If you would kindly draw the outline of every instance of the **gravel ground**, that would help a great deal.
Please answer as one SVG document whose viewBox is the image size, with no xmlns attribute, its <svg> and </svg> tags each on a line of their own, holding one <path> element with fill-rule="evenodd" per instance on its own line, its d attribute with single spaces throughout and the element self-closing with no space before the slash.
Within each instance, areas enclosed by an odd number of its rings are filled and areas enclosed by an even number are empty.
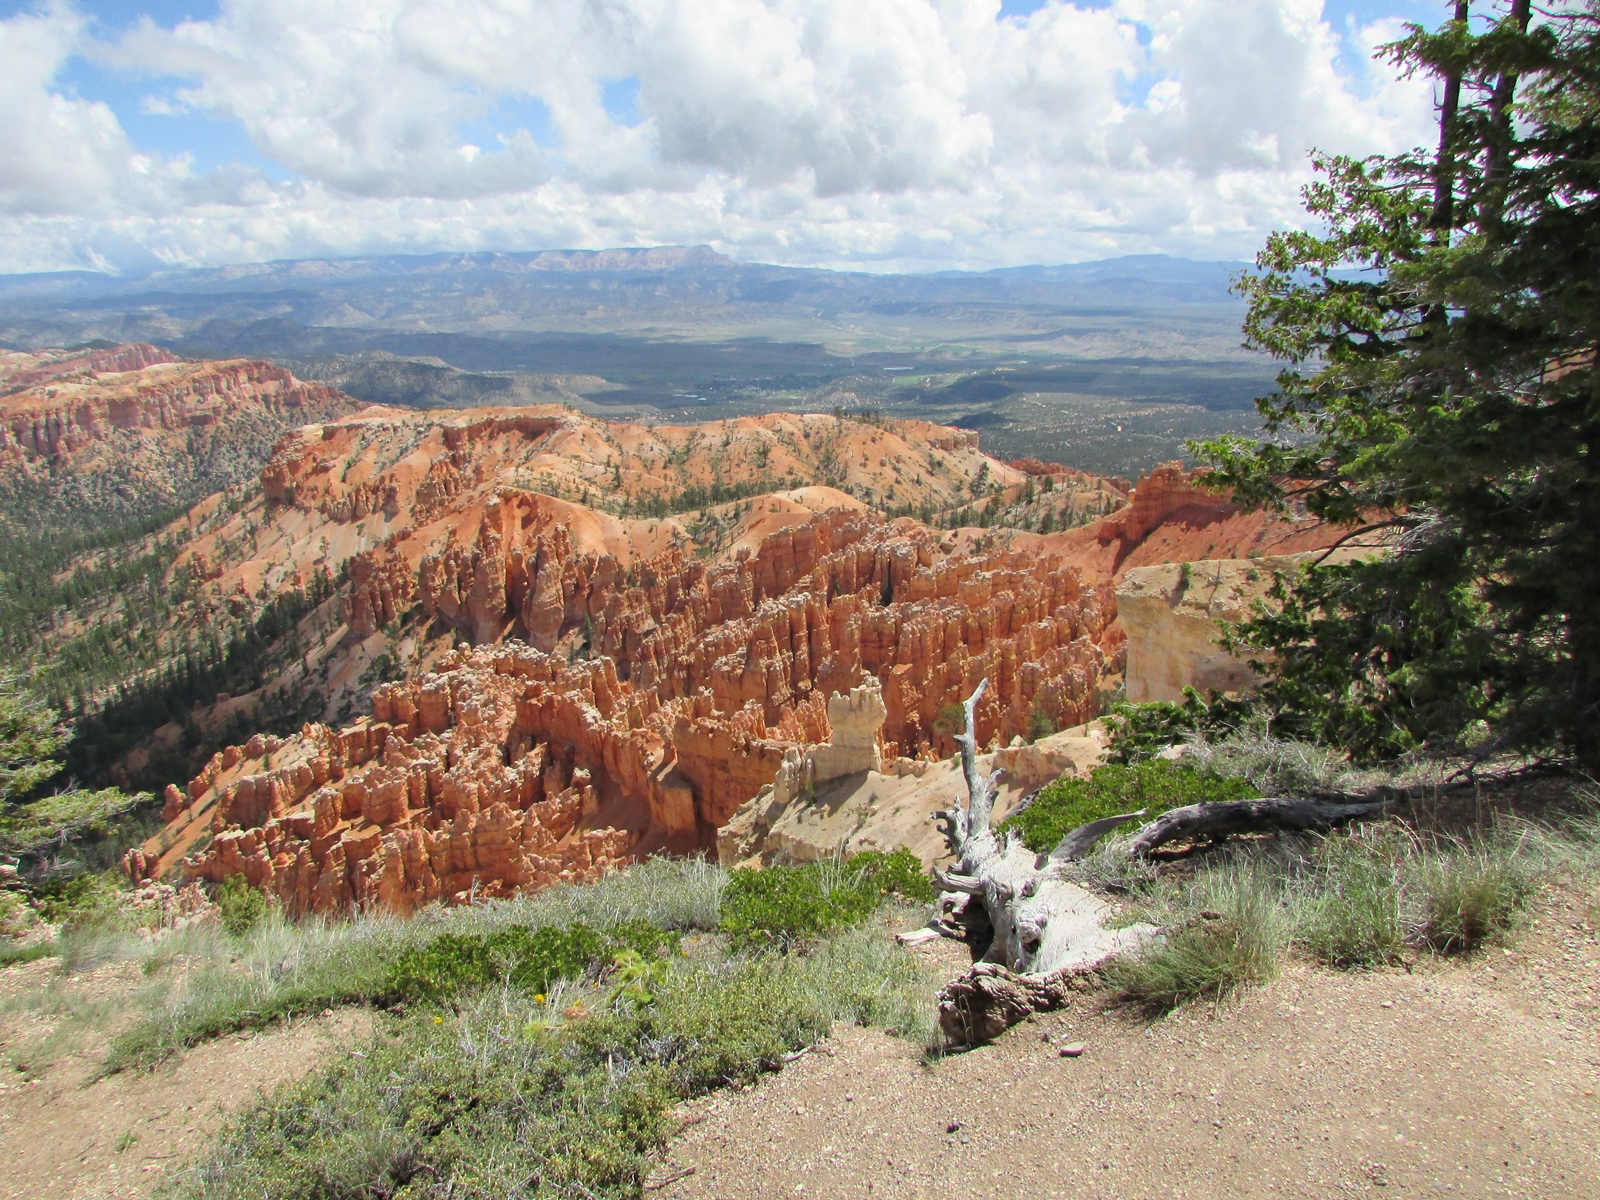
<svg viewBox="0 0 1600 1200">
<path fill-rule="evenodd" d="M 1297 964 L 1271 986 L 1219 1007 L 1188 1010 L 1152 1024 L 1089 1003 L 1019 1025 L 994 1045 L 924 1064 L 916 1048 L 873 1031 L 840 1028 L 833 1040 L 747 1092 L 720 1094 L 684 1107 L 686 1129 L 652 1177 L 652 1194 L 684 1200 L 737 1200 L 744 1197 L 1301 1197 L 1318 1200 L 1342 1194 L 1508 1196 L 1594 1200 L 1600 1193 L 1600 973 L 1596 898 L 1551 888 L 1534 903 L 1531 923 L 1510 952 L 1495 948 L 1466 963 L 1419 964 L 1413 971 L 1344 974 Z M 1058 1047 L 1071 1040 L 1087 1043 L 1082 1057 L 1063 1058 Z"/>
<path fill-rule="evenodd" d="M 184 1165 L 202 1150 L 230 1110 L 279 1083 L 299 1077 L 327 1059 L 327 1054 L 356 1045 L 372 1026 L 368 1012 L 349 1009 L 258 1034 L 235 1035 L 208 1042 L 159 1067 L 95 1079 L 112 1034 L 135 1016 L 130 1000 L 146 984 L 136 963 L 108 966 L 62 981 L 55 960 L 48 959 L 0 970 L 0 999 L 12 1009 L 0 1022 L 0 1147 L 0 1199 L 13 1200 L 66 1197 L 127 1200 L 151 1196 L 169 1170 Z M 29 994 L 50 997 L 50 1003 L 17 1007 Z M 54 1057 L 48 1050 L 51 1032 L 66 1044 Z M 69 1014 L 88 1022 L 60 1029 Z"/>
</svg>

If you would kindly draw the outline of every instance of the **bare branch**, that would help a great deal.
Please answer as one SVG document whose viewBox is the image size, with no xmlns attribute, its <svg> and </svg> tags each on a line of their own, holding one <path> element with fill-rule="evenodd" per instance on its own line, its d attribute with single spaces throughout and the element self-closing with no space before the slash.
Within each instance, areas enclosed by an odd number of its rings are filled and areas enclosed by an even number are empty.
<svg viewBox="0 0 1600 1200">
<path fill-rule="evenodd" d="M 1125 822 L 1146 815 L 1146 808 L 1132 812 L 1103 818 L 1081 825 L 1064 836 L 1048 856 L 1050 862 L 1071 862 L 1081 858 L 1106 834 Z"/>
<path fill-rule="evenodd" d="M 964 893 L 971 895 L 981 894 L 984 890 L 982 882 L 976 878 L 955 873 L 947 873 L 936 867 L 932 869 L 932 877 L 935 884 L 940 890 Z"/>
<path fill-rule="evenodd" d="M 976 761 L 978 751 L 975 738 L 977 704 L 987 689 L 987 678 L 983 678 L 964 704 L 965 728 L 955 739 L 961 751 L 963 770 L 969 792 L 966 837 L 971 838 L 989 830 L 992 805 L 991 785 L 980 778 Z"/>
<path fill-rule="evenodd" d="M 1160 846 L 1176 840 L 1220 839 L 1233 834 L 1262 832 L 1274 829 L 1294 832 L 1332 828 L 1350 821 L 1383 812 L 1386 801 L 1345 804 L 1334 804 L 1310 800 L 1277 798 L 1204 803 L 1170 810 L 1142 827 L 1129 844 L 1128 851 L 1132 857 L 1141 857 Z"/>
</svg>

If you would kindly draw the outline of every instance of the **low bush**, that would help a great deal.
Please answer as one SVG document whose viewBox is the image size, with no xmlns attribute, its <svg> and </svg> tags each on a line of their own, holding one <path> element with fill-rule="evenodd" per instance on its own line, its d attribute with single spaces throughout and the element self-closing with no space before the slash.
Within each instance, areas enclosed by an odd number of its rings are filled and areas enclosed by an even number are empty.
<svg viewBox="0 0 1600 1200">
<path fill-rule="evenodd" d="M 240 937 L 247 933 L 258 924 L 267 911 L 267 899 L 262 891 L 251 886 L 242 874 L 227 877 L 218 889 L 216 899 L 220 912 L 220 921 L 225 931 L 231 936 Z"/>
<path fill-rule="evenodd" d="M 33 907 L 46 922 L 62 926 L 64 932 L 94 929 L 116 924 L 120 913 L 123 891 L 120 873 L 110 871 L 49 879 L 34 887 Z"/>
<path fill-rule="evenodd" d="M 1334 795 L 1368 792 L 1394 779 L 1395 767 L 1357 767 L 1344 751 L 1318 742 L 1276 735 L 1263 718 L 1250 718 L 1214 737 L 1200 733 L 1185 744 L 1184 760 L 1209 773 L 1246 779 L 1268 796 Z"/>
<path fill-rule="evenodd" d="M 865 851 L 850 856 L 847 867 L 863 872 L 865 885 L 877 889 L 880 895 L 894 896 L 911 903 L 931 903 L 936 895 L 930 875 L 922 866 L 920 859 L 907 848 L 900 847 L 891 852 Z"/>
<path fill-rule="evenodd" d="M 656 958 L 678 943 L 678 936 L 642 921 L 633 921 L 601 931 L 584 924 L 537 928 L 515 926 L 485 934 L 442 934 L 423 946 L 404 951 L 395 962 L 383 994 L 384 1001 L 437 999 L 494 982 L 530 993 L 546 993 L 555 981 L 595 973 L 624 951 L 646 958 Z"/>
<path fill-rule="evenodd" d="M 1053 848 L 1065 835 L 1082 824 L 1121 813 L 1145 810 L 1147 820 L 1171 808 L 1209 802 L 1255 798 L 1260 794 L 1247 780 L 1219 777 L 1174 761 L 1155 759 L 1130 765 L 1108 764 L 1096 768 L 1088 780 L 1066 776 L 1042 788 L 1031 805 L 1011 815 L 1000 827 L 1002 831 L 1017 831 L 1028 848 L 1042 854 Z"/>
<path fill-rule="evenodd" d="M 888 895 L 897 895 L 911 901 L 932 902 L 932 882 L 923 874 L 920 861 L 903 847 L 891 853 L 863 852 L 844 860 L 733 871 L 722 899 L 721 929 L 737 944 L 784 947 L 864 921 Z"/>
<path fill-rule="evenodd" d="M 705 963 L 675 958 L 652 984 L 649 1001 L 608 1006 L 593 996 L 593 1009 L 574 1003 L 552 1016 L 555 997 L 540 1005 L 526 990 L 486 988 L 451 1010 L 416 1013 L 389 1023 L 362 1050 L 238 1113 L 200 1163 L 175 1178 L 174 1193 L 192 1200 L 407 1196 L 411 1200 L 528 1197 L 637 1197 L 655 1152 L 680 1127 L 671 1110 L 684 1100 L 714 1088 L 752 1080 L 825 1035 L 836 1019 L 891 1026 L 910 1037 L 932 1030 L 932 986 L 915 956 L 896 946 L 880 927 L 845 932 L 806 955 L 763 955 Z"/>
<path fill-rule="evenodd" d="M 38 941 L 27 944 L 0 946 L 0 968 L 38 960 L 42 958 L 55 956 L 59 952 L 56 943 L 52 941 Z"/>
<path fill-rule="evenodd" d="M 704 861 L 657 858 L 607 876 L 595 884 L 554 888 L 507 902 L 445 910 L 427 910 L 410 919 L 369 916 L 346 922 L 286 921 L 279 910 L 270 911 L 244 938 L 233 941 L 207 965 L 191 972 L 181 999 L 153 1008 L 144 1019 L 116 1036 L 103 1069 L 111 1071 L 151 1064 L 187 1046 L 232 1030 L 263 1027 L 285 1016 L 341 1005 L 379 1003 L 393 994 L 395 964 L 410 951 L 422 949 L 441 935 L 486 935 L 512 928 L 564 928 L 581 923 L 603 929 L 639 921 L 664 930 L 714 929 L 728 872 Z M 108 961 L 116 954 L 97 945 L 86 961 Z"/>
<path fill-rule="evenodd" d="M 1205 736 L 1221 736 L 1239 725 L 1251 711 L 1251 700 L 1214 697 L 1208 702 L 1192 687 L 1185 687 L 1182 702 L 1114 702 L 1106 716 L 1111 735 L 1110 758 L 1115 763 L 1130 765 L 1155 757 L 1163 750 Z"/>
</svg>

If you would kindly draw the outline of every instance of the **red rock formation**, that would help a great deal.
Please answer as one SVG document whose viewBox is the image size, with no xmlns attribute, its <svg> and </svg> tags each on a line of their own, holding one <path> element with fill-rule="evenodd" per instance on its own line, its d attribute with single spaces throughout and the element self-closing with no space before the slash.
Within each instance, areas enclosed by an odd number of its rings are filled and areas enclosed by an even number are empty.
<svg viewBox="0 0 1600 1200">
<path fill-rule="evenodd" d="M 238 872 L 280 898 L 289 913 L 411 909 L 430 902 L 509 894 L 566 879 L 588 879 L 644 842 L 706 845 L 739 805 L 773 780 L 790 748 L 829 741 L 826 697 L 875 676 L 882 685 L 884 755 L 950 752 L 934 723 L 986 676 L 990 681 L 976 730 L 981 742 L 1009 741 L 1039 709 L 1064 728 L 1093 716 L 1099 680 L 1117 646 L 1110 589 L 1088 586 L 1056 557 L 1003 551 L 948 558 L 931 532 L 840 509 L 776 531 L 727 562 L 708 564 L 675 547 L 624 569 L 613 555 L 576 551 L 564 526 L 531 519 L 541 511 L 527 496 L 506 491 L 485 509 L 472 545 L 453 542 L 421 563 L 416 591 L 427 613 L 488 641 L 508 629 L 557 652 L 520 642 L 455 652 L 429 675 L 376 689 L 371 718 L 341 731 L 311 724 L 287 743 L 263 736 L 214 758 L 184 792 L 171 788 L 164 813 L 176 828 L 209 823 L 211 844 L 181 864 L 190 879 L 220 880 Z M 350 617 L 360 630 L 392 613 L 407 595 L 403 559 L 378 550 L 357 557 Z M 562 643 L 576 648 L 586 632 L 592 657 L 568 662 Z M 602 811 L 638 814 L 626 827 L 603 823 Z"/>
<path fill-rule="evenodd" d="M 345 607 L 346 620 L 356 636 L 365 636 L 388 624 L 411 607 L 415 592 L 414 572 L 404 558 L 393 551 L 380 549 L 358 553 L 351 561 L 351 584 Z"/>
<path fill-rule="evenodd" d="M 1029 476 L 1039 476 L 1067 474 L 1077 474 L 1069 468 L 1059 463 L 1048 463 L 1033 457 L 1026 457 L 1010 460 L 1008 466 Z"/>
<path fill-rule="evenodd" d="M 1226 497 L 1201 485 L 1198 472 L 1187 472 L 1179 462 L 1162 464 L 1140 479 L 1135 488 L 1129 505 L 1101 521 L 1096 528 L 1096 537 L 1103 546 L 1119 539 L 1130 549 L 1145 539 L 1149 532 L 1175 515 L 1190 510 L 1206 523 L 1218 522 L 1239 511 Z"/>
<path fill-rule="evenodd" d="M 423 679 L 378 689 L 373 718 L 341 731 L 309 724 L 293 740 L 260 739 L 217 758 L 191 785 L 192 810 L 209 822 L 211 842 L 178 864 L 185 879 L 219 881 L 237 873 L 279 898 L 289 915 L 367 911 L 408 912 L 425 903 L 509 895 L 563 881 L 586 881 L 625 860 L 640 831 L 577 827 L 600 808 L 597 788 L 633 778 L 646 786 L 650 741 L 626 726 L 631 710 L 606 692 L 603 668 L 571 705 L 551 704 L 547 684 L 561 678 L 555 659 L 528 650 L 461 653 Z M 621 724 L 581 712 L 596 683 Z M 149 846 L 125 865 L 143 879 L 152 875 Z M 551 742 L 546 726 L 570 731 L 571 741 Z"/>
<path fill-rule="evenodd" d="M 347 397 L 324 385 L 299 381 L 286 369 L 269 363 L 240 361 L 186 364 L 152 347 L 133 345 L 14 373 L 8 380 L 0 370 L 0 380 L 15 389 L 0 401 L 0 457 L 17 460 L 73 454 L 119 430 L 181 431 L 196 426 L 214 426 L 242 405 L 297 410 L 311 407 L 346 412 L 353 406 Z M 122 374 L 124 378 L 94 378 L 107 371 Z"/>
</svg>

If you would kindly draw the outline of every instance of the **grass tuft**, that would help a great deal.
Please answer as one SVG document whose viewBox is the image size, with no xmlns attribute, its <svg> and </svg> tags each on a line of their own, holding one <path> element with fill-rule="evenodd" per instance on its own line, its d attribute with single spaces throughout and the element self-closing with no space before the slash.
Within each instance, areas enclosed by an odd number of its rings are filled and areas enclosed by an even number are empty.
<svg viewBox="0 0 1600 1200">
<path fill-rule="evenodd" d="M 1519 859 L 1514 849 L 1481 841 L 1471 844 L 1454 846 L 1425 856 L 1416 874 L 1414 887 L 1422 914 L 1417 930 L 1417 941 L 1439 954 L 1468 953 L 1487 943 L 1498 940 L 1513 927 L 1522 906 L 1535 889 L 1534 873 Z"/>
<path fill-rule="evenodd" d="M 1264 984 L 1276 975 L 1279 959 L 1287 941 L 1287 918 L 1280 886 L 1263 871 L 1253 866 L 1234 864 L 1202 874 L 1187 890 L 1159 937 L 1140 956 L 1115 960 L 1108 969 L 1108 982 L 1116 989 L 1121 999 L 1154 1016 L 1197 1000 L 1221 1001 L 1245 986 Z"/>
<path fill-rule="evenodd" d="M 1406 865 L 1418 848 L 1409 834 L 1391 823 L 1360 827 L 1323 838 L 1311 854 L 1310 871 L 1301 889 L 1299 941 L 1315 959 L 1340 968 L 1371 968 L 1401 962 L 1407 946 L 1403 893 Z"/>
</svg>

